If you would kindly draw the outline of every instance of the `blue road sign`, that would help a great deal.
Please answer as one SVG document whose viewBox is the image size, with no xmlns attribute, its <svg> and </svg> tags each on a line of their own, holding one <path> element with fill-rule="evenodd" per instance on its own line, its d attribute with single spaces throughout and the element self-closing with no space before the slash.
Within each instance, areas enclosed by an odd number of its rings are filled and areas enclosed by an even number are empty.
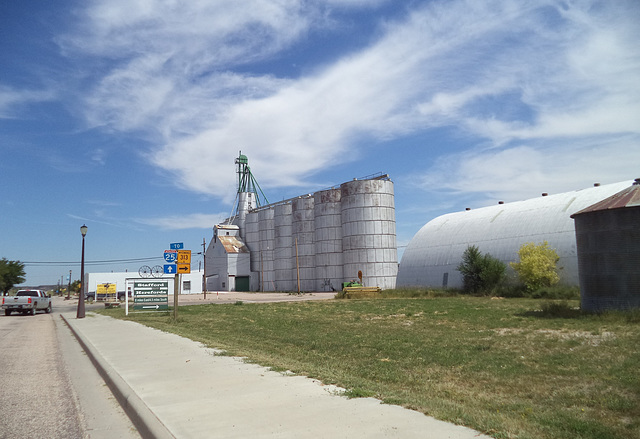
<svg viewBox="0 0 640 439">
<path fill-rule="evenodd" d="M 184 248 L 184 247 L 183 243 L 171 243 L 170 245 L 170 249 L 175 250 L 179 250 Z"/>
<path fill-rule="evenodd" d="M 164 273 L 167 274 L 174 274 L 177 272 L 177 268 L 176 264 L 165 264 L 164 267 Z"/>
<path fill-rule="evenodd" d="M 164 260 L 168 263 L 172 263 L 176 262 L 177 258 L 177 250 L 165 250 L 164 253 Z"/>
</svg>

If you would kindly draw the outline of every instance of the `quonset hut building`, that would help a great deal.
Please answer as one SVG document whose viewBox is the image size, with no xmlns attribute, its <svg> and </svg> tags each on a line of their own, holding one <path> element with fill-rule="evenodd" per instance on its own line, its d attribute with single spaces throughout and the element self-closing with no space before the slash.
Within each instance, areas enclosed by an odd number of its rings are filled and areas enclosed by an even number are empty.
<svg viewBox="0 0 640 439">
<path fill-rule="evenodd" d="M 275 203 L 260 205 L 259 198 L 260 189 L 251 173 L 246 156 L 240 155 L 236 161 L 238 176 L 238 193 L 237 212 L 222 224 L 214 226 L 214 235 L 207 249 L 205 267 L 207 291 L 340 291 L 344 282 L 360 278 L 364 286 L 376 286 L 383 289 L 394 288 L 398 268 L 393 183 L 386 174 L 345 182 L 338 186 Z"/>
<path fill-rule="evenodd" d="M 546 240 L 557 252 L 560 258 L 558 264 L 561 283 L 567 285 L 579 285 L 575 227 L 571 215 L 628 187 L 629 182 L 601 185 L 597 184 L 588 189 L 552 195 L 544 194 L 540 197 L 523 201 L 497 205 L 439 216 L 425 224 L 412 239 L 403 254 L 397 280 L 397 286 L 462 287 L 462 277 L 457 268 L 467 247 L 474 244 L 484 253 L 488 253 L 506 263 L 517 261 L 517 253 L 521 245 L 528 242 L 539 243 Z"/>
</svg>

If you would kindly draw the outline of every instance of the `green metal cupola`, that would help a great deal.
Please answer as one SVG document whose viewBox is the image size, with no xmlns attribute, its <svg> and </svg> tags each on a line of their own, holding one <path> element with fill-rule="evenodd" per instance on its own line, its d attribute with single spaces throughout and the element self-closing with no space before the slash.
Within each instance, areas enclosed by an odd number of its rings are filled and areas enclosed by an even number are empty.
<svg viewBox="0 0 640 439">
<path fill-rule="evenodd" d="M 238 158 L 234 159 L 237 166 L 238 182 L 238 188 L 237 190 L 238 194 L 245 193 L 251 193 L 255 194 L 255 200 L 258 207 L 269 203 L 264 193 L 254 177 L 248 164 L 248 159 L 246 155 L 241 154 L 240 150 Z M 261 201 L 261 197 L 264 202 L 263 204 Z"/>
</svg>

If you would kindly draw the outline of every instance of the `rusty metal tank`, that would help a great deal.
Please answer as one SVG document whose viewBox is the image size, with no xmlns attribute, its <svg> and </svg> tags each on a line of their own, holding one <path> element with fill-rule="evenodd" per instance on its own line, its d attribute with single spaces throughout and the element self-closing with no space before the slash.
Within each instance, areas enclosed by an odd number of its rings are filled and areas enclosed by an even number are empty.
<svg viewBox="0 0 640 439">
<path fill-rule="evenodd" d="M 582 309 L 587 311 L 596 312 L 612 309 L 621 310 L 640 307 L 640 177 L 631 186 L 570 216 L 575 222 L 579 277 Z"/>
</svg>

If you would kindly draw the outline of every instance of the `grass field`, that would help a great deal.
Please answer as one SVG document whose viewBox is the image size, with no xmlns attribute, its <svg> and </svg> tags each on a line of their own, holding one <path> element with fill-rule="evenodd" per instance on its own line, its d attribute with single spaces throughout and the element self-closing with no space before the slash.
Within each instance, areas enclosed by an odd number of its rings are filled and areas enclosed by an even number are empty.
<svg viewBox="0 0 640 439">
<path fill-rule="evenodd" d="M 387 403 L 398 404 L 444 420 L 467 426 L 498 438 L 640 438 L 640 313 L 622 314 L 584 315 L 577 311 L 578 302 L 546 302 L 530 299 L 499 299 L 458 296 L 452 297 L 400 299 L 396 298 L 255 304 L 201 305 L 181 307 L 177 323 L 167 314 L 132 314 L 127 318 L 159 329 L 181 335 L 277 370 L 287 370 L 347 388 L 349 396 L 374 396 Z M 103 310 L 103 314 L 125 319 L 123 310 Z"/>
</svg>

